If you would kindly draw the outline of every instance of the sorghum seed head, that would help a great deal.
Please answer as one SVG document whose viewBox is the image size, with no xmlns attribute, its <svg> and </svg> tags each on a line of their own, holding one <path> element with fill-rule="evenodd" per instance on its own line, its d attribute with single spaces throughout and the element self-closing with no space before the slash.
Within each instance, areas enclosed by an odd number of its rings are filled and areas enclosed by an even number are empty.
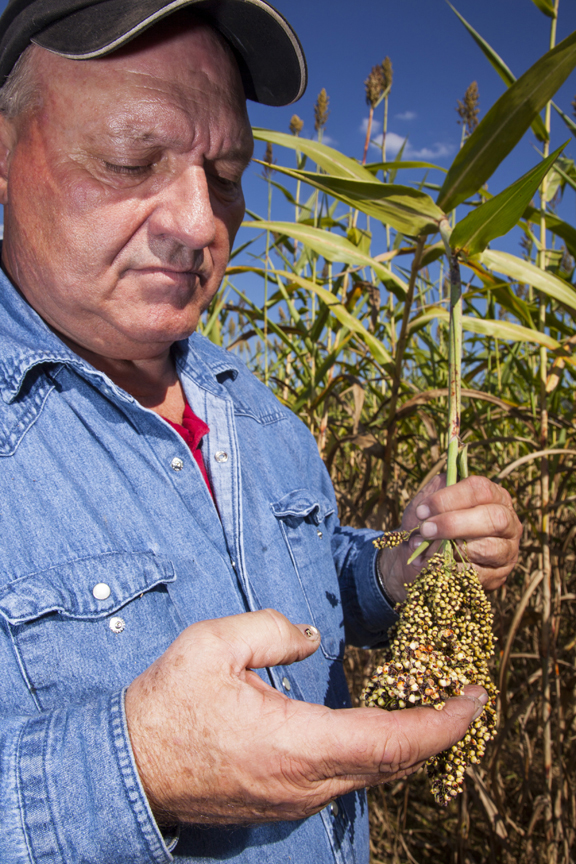
<svg viewBox="0 0 576 864">
<path fill-rule="evenodd" d="M 433 795 L 438 803 L 445 804 L 461 791 L 466 765 L 477 763 L 484 754 L 487 741 L 494 737 L 496 722 L 495 708 L 497 691 L 489 676 L 488 661 L 493 653 L 492 616 L 490 605 L 479 582 L 474 568 L 469 564 L 457 565 L 453 559 L 437 553 L 427 563 L 413 584 L 407 587 L 407 599 L 396 608 L 401 616 L 390 632 L 390 642 L 384 662 L 376 671 L 362 695 L 365 704 L 392 710 L 423 704 L 442 710 L 446 699 L 461 694 L 463 686 L 471 682 L 483 684 L 489 695 L 489 702 L 482 714 L 473 723 L 462 740 L 452 748 L 429 759 L 427 765 Z M 388 532 L 376 545 L 386 549 L 391 536 L 408 532 Z M 394 536 L 392 540 L 402 542 L 406 538 Z"/>
<path fill-rule="evenodd" d="M 289 125 L 289 129 L 292 135 L 298 136 L 302 130 L 304 125 L 304 122 L 298 115 L 294 114 L 291 119 Z"/>
<path fill-rule="evenodd" d="M 318 133 L 325 127 L 329 114 L 328 108 L 329 102 L 329 98 L 324 87 L 320 92 L 314 107 L 315 125 L 315 129 Z"/>
</svg>

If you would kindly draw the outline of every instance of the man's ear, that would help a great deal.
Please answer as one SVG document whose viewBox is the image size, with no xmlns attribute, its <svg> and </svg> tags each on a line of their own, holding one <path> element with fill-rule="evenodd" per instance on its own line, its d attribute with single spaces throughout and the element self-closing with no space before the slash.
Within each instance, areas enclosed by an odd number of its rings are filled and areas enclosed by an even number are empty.
<svg viewBox="0 0 576 864">
<path fill-rule="evenodd" d="M 12 121 L 8 119 L 2 114 L 0 114 L 0 204 L 4 205 L 8 203 L 8 181 L 9 167 L 12 153 L 16 144 L 17 136 L 15 125 Z"/>
</svg>

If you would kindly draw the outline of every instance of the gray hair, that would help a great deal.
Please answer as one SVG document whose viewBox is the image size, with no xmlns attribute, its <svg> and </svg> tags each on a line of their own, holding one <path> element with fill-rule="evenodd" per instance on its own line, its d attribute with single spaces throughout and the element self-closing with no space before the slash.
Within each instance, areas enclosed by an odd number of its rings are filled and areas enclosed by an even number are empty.
<svg viewBox="0 0 576 864">
<path fill-rule="evenodd" d="M 0 90 L 0 113 L 8 119 L 13 119 L 28 112 L 36 110 L 41 104 L 41 90 L 33 60 L 38 49 L 36 45 L 30 44 L 21 55 Z"/>
</svg>

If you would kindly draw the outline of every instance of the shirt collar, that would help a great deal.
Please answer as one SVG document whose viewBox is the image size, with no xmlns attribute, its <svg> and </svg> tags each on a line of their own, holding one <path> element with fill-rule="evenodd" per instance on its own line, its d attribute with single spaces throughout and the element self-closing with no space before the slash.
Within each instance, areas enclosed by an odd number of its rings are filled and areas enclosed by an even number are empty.
<svg viewBox="0 0 576 864">
<path fill-rule="evenodd" d="M 95 383 L 102 380 L 123 399 L 132 399 L 105 375 L 97 370 L 66 346 L 22 296 L 1 269 L 0 271 L 0 391 L 3 401 L 10 403 L 16 399 L 29 372 L 36 366 L 50 364 L 72 366 Z M 221 382 L 228 377 L 235 380 L 238 375 L 238 363 L 234 357 L 195 332 L 190 339 L 176 343 L 175 348 L 178 363 L 203 386 L 213 391 L 221 392 Z"/>
</svg>

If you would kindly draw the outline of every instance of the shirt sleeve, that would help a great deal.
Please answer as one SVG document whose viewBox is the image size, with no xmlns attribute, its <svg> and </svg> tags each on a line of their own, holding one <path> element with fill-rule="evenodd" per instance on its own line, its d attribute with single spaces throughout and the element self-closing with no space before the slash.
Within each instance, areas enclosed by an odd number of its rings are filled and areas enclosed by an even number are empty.
<svg viewBox="0 0 576 864">
<path fill-rule="evenodd" d="M 136 767 L 128 734 L 124 709 L 124 690 L 93 701 L 31 716 L 3 718 L 0 722 L 0 860 L 6 864 L 68 864 L 73 861 L 94 864 L 166 864 L 173 860 L 150 810 Z"/>
<path fill-rule="evenodd" d="M 398 618 L 393 608 L 386 600 L 380 587 L 377 569 L 377 560 L 378 550 L 372 542 L 382 532 L 338 526 L 334 531 L 332 543 L 332 551 L 340 582 L 346 629 L 346 642 L 363 647 L 377 647 L 386 643 L 388 630 Z"/>
</svg>

